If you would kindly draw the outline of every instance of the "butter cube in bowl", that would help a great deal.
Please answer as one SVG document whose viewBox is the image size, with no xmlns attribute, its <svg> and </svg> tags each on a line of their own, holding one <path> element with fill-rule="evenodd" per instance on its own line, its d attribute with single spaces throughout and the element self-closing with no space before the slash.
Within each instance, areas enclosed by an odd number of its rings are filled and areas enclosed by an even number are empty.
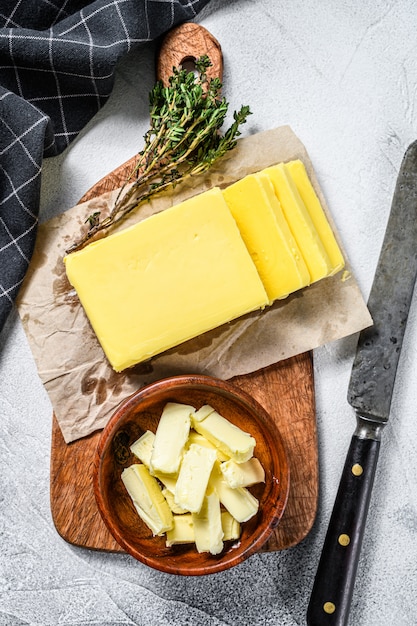
<svg viewBox="0 0 417 626">
<path fill-rule="evenodd" d="M 101 435 L 97 448 L 94 466 L 94 491 L 99 511 L 107 527 L 122 549 L 138 560 L 158 570 L 178 575 L 205 575 L 225 570 L 240 563 L 262 547 L 278 525 L 286 507 L 290 483 L 289 470 L 285 448 L 277 426 L 262 406 L 253 398 L 232 383 L 201 375 L 182 375 L 163 379 L 142 388 L 123 401 L 115 411 Z"/>
</svg>

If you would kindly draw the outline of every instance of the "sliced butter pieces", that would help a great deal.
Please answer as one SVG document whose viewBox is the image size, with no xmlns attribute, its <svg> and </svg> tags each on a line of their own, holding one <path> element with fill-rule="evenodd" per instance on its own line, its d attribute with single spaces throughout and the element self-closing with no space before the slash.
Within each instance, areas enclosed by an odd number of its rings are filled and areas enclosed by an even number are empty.
<svg viewBox="0 0 417 626">
<path fill-rule="evenodd" d="M 221 503 L 234 518 L 241 523 L 245 522 L 252 518 L 257 512 L 259 507 L 259 503 L 255 496 L 248 489 L 244 487 L 231 488 L 226 481 L 223 476 L 217 460 L 210 478 L 210 487 L 214 489 L 218 495 Z"/>
<path fill-rule="evenodd" d="M 173 518 L 172 513 L 162 493 L 162 491 L 156 479 L 150 475 L 149 471 L 144 464 L 135 464 L 123 470 L 121 477 L 126 488 L 140 517 L 152 531 L 153 535 L 162 535 L 172 527 L 173 523 Z"/>
<path fill-rule="evenodd" d="M 168 401 L 163 410 L 155 434 L 147 430 L 129 447 L 140 463 L 135 463 L 122 472 L 122 480 L 139 515 L 155 536 L 166 533 L 166 546 L 194 542 L 198 551 L 218 555 L 223 549 L 224 541 L 240 538 L 240 524 L 248 520 L 258 512 L 259 502 L 246 487 L 265 481 L 265 472 L 259 460 L 252 456 L 256 443 L 253 437 L 227 420 L 207 403 L 197 410 L 193 406 Z M 205 436 L 198 432 L 198 428 L 204 430 Z"/>
<path fill-rule="evenodd" d="M 221 463 L 220 468 L 223 476 L 228 485 L 232 488 L 243 487 L 247 487 L 261 482 L 265 482 L 265 472 L 260 462 L 256 457 L 253 457 L 244 463 L 237 463 L 231 459 L 225 462 Z"/>
<path fill-rule="evenodd" d="M 344 259 L 331 227 L 324 212 L 318 197 L 311 183 L 303 163 L 299 160 L 294 160 L 285 164 L 286 171 L 290 174 L 296 186 L 301 198 L 308 210 L 312 221 L 322 241 L 331 263 L 330 275 L 333 275 L 344 268 Z"/>
<path fill-rule="evenodd" d="M 131 452 L 145 465 L 150 468 L 151 457 L 152 453 L 153 445 L 155 438 L 155 434 L 148 430 L 143 433 L 140 438 L 135 441 L 130 447 Z"/>
<path fill-rule="evenodd" d="M 195 543 L 195 535 L 194 531 L 193 518 L 192 514 L 173 515 L 173 526 L 166 534 L 166 547 L 191 543 Z M 223 536 L 223 542 L 240 539 L 241 530 L 240 523 L 233 518 L 227 510 L 221 510 L 221 521 Z M 200 548 L 203 545 L 200 539 Z M 203 529 L 200 524 L 200 531 Z"/>
<path fill-rule="evenodd" d="M 216 450 L 217 458 L 221 462 L 226 461 L 230 458 L 220 450 L 212 443 L 209 441 L 199 433 L 191 429 L 189 436 L 186 446 L 186 450 L 194 443 L 203 446 Z"/>
<path fill-rule="evenodd" d="M 150 461 L 150 468 L 152 473 L 159 472 L 159 473 L 172 474 L 178 472 L 184 447 L 189 435 L 191 420 L 191 413 L 195 410 L 193 406 L 170 402 L 165 405 L 155 435 Z"/>
<path fill-rule="evenodd" d="M 222 526 L 223 532 L 223 541 L 237 540 L 240 537 L 241 531 L 240 523 L 226 510 L 222 510 L 221 515 Z"/>
<path fill-rule="evenodd" d="M 274 187 L 275 193 L 279 201 L 288 224 L 300 249 L 310 274 L 312 284 L 330 274 L 331 268 L 331 263 L 319 233 L 316 229 L 307 208 L 302 200 L 296 185 L 289 174 L 285 164 L 281 163 L 266 169 L 265 172 L 269 177 Z"/>
<path fill-rule="evenodd" d="M 193 527 L 194 531 L 194 538 L 198 552 L 209 552 L 214 555 L 219 554 L 223 549 L 223 539 L 224 535 L 222 525 L 221 513 L 219 496 L 214 490 L 210 490 L 205 496 L 200 511 L 192 514 Z"/>
<path fill-rule="evenodd" d="M 179 545 L 191 543 L 195 542 L 193 523 L 191 512 L 187 514 L 173 516 L 173 527 L 166 532 L 166 546 L 171 547 L 175 545 Z"/>
<path fill-rule="evenodd" d="M 205 405 L 200 410 L 192 414 L 192 421 L 194 429 L 215 445 L 222 453 L 238 462 L 242 462 L 246 461 L 252 457 L 256 441 L 251 435 L 230 422 L 222 416 L 209 405 Z"/>
<path fill-rule="evenodd" d="M 275 300 L 284 298 L 294 291 L 310 284 L 310 274 L 296 241 L 290 229 L 275 192 L 269 176 L 263 172 L 253 175 L 249 175 L 225 189 L 223 193 L 230 210 L 237 223 L 243 239 L 248 249 L 260 275 L 271 303 Z"/>
<path fill-rule="evenodd" d="M 216 451 L 207 447 L 196 444 L 192 444 L 184 455 L 175 488 L 174 497 L 174 501 L 179 507 L 192 513 L 197 513 L 201 510 L 211 472 L 217 457 Z"/>
</svg>

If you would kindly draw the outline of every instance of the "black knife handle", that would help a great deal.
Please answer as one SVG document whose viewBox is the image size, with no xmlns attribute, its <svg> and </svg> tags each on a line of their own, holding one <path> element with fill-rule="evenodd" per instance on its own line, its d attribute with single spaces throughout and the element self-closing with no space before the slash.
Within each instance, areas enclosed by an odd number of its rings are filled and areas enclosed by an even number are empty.
<svg viewBox="0 0 417 626">
<path fill-rule="evenodd" d="M 365 439 L 357 434 L 359 427 L 351 440 L 327 532 L 313 587 L 307 614 L 307 625 L 312 626 L 346 626 L 348 619 L 366 520 L 369 506 L 380 447 L 380 432 L 368 434 Z"/>
</svg>

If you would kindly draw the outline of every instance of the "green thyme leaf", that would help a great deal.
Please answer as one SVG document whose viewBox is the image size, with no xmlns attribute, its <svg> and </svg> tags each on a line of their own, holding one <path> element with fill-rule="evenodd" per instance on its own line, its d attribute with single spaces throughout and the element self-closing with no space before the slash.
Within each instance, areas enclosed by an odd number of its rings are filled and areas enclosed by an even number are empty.
<svg viewBox="0 0 417 626">
<path fill-rule="evenodd" d="M 94 213 L 85 220 L 90 226 L 88 233 L 71 247 L 69 253 L 84 246 L 97 232 L 107 230 L 120 221 L 155 194 L 175 185 L 191 176 L 203 173 L 230 150 L 235 147 L 237 139 L 241 133 L 240 128 L 246 121 L 251 112 L 248 106 L 243 106 L 233 114 L 233 122 L 223 135 L 220 130 L 228 113 L 228 102 L 220 95 L 222 84 L 219 78 L 207 79 L 207 70 L 212 63 L 206 54 L 195 61 L 197 75 L 184 69 L 174 67 L 167 86 L 158 81 L 149 93 L 150 127 L 144 136 L 144 145 L 138 156 L 135 166 L 119 193 L 109 216 L 100 220 L 100 212 Z M 125 192 L 126 186 L 132 183 L 129 189 Z"/>
</svg>

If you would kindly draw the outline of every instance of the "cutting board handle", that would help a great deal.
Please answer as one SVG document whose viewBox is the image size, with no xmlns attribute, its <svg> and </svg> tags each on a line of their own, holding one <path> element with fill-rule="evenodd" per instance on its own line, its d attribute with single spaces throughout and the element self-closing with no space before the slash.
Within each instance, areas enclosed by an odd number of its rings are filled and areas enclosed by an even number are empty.
<svg viewBox="0 0 417 626">
<path fill-rule="evenodd" d="M 172 74 L 173 67 L 181 67 L 188 63 L 192 64 L 195 60 L 204 55 L 208 56 L 212 64 L 208 69 L 206 73 L 209 80 L 213 78 L 218 78 L 222 81 L 223 73 L 223 58 L 220 44 L 214 36 L 201 25 L 189 22 L 186 22 L 168 32 L 163 40 L 157 56 L 156 67 L 157 78 L 167 85 L 170 77 Z"/>
</svg>

